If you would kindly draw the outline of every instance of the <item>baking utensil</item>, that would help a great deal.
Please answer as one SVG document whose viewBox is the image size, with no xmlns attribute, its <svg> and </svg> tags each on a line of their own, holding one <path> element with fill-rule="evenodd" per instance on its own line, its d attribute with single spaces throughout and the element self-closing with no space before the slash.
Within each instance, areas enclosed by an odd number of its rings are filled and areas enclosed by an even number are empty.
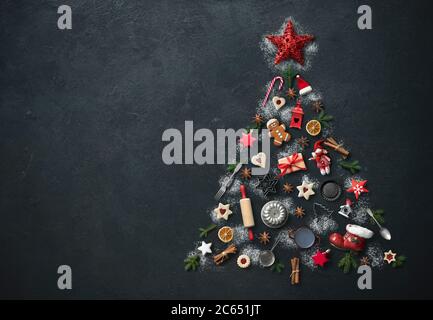
<svg viewBox="0 0 433 320">
<path fill-rule="evenodd" d="M 386 240 L 391 240 L 391 235 L 390 231 L 386 228 L 381 226 L 381 225 L 376 219 L 374 216 L 373 212 L 368 207 L 367 211 L 368 215 L 374 220 L 379 227 L 379 232 L 383 239 L 384 238 Z"/>
<path fill-rule="evenodd" d="M 270 267 L 275 261 L 275 256 L 273 252 L 273 251 L 277 245 L 280 241 L 281 237 L 278 237 L 275 241 L 271 249 L 269 250 L 265 250 L 259 253 L 259 261 L 262 267 Z"/>
<path fill-rule="evenodd" d="M 243 223 L 244 227 L 248 229 L 249 240 L 250 239 L 251 240 L 255 239 L 251 228 L 255 225 L 252 206 L 251 205 L 251 201 L 246 195 L 246 191 L 245 187 L 242 183 L 240 186 L 240 190 L 242 197 L 242 199 L 240 199 L 240 205 Z"/>
<path fill-rule="evenodd" d="M 262 207 L 261 214 L 261 219 L 265 225 L 271 228 L 279 228 L 284 225 L 288 218 L 288 214 L 286 209 L 283 204 L 279 201 L 269 201 Z"/>
<path fill-rule="evenodd" d="M 233 172 L 227 181 L 223 184 L 213 198 L 217 201 L 221 200 L 220 199 L 226 191 L 228 186 L 231 185 L 234 175 L 240 170 L 243 164 L 244 163 L 238 163 L 235 168 Z"/>
<path fill-rule="evenodd" d="M 289 235 L 294 241 L 298 248 L 303 249 L 307 249 L 312 247 L 319 238 L 315 235 L 311 229 L 307 227 L 301 227 L 299 228 L 293 232 L 289 233 Z"/>
</svg>

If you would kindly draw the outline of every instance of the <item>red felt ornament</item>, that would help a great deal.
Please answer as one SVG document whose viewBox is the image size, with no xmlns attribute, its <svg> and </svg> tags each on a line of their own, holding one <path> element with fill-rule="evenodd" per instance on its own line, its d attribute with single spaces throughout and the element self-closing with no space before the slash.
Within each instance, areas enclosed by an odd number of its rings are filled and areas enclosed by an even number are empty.
<svg viewBox="0 0 433 320">
<path fill-rule="evenodd" d="M 307 43 L 312 41 L 314 37 L 310 35 L 299 35 L 295 32 L 292 21 L 289 20 L 284 31 L 283 35 L 269 35 L 265 37 L 270 41 L 276 46 L 278 50 L 274 63 L 277 64 L 285 60 L 292 59 L 298 63 L 302 65 L 304 64 L 303 49 Z"/>
<path fill-rule="evenodd" d="M 322 253 L 319 249 L 312 257 L 314 265 L 319 265 L 322 267 L 329 261 L 328 256 L 328 255 L 330 251 L 329 249 L 323 252 Z"/>
</svg>

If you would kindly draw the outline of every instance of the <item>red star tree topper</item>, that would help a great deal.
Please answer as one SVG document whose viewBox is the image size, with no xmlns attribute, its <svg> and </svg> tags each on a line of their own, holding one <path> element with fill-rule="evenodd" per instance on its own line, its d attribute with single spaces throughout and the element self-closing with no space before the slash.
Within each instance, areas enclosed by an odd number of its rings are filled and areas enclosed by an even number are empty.
<svg viewBox="0 0 433 320">
<path fill-rule="evenodd" d="M 304 64 L 303 49 L 307 43 L 312 41 L 314 37 L 310 35 L 299 35 L 295 32 L 292 21 L 290 19 L 285 29 L 283 35 L 269 35 L 265 37 L 270 41 L 276 46 L 278 50 L 274 63 L 277 64 L 285 60 L 292 59 L 298 63 L 302 65 Z"/>
</svg>

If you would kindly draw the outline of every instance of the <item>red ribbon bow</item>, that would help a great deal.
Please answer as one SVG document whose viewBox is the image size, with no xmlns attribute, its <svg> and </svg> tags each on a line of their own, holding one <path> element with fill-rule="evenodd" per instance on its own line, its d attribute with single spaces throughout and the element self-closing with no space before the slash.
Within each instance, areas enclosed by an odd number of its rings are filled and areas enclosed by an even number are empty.
<svg viewBox="0 0 433 320">
<path fill-rule="evenodd" d="M 279 163 L 277 167 L 282 172 L 277 176 L 280 177 L 284 175 L 290 170 L 290 173 L 294 171 L 290 169 L 294 168 L 293 167 L 297 168 L 301 170 L 306 170 L 306 168 L 304 167 L 298 166 L 297 163 L 302 162 L 303 162 L 302 156 L 300 157 L 299 158 L 299 153 L 296 153 L 291 156 L 287 157 L 286 156 L 287 162 L 283 163 Z"/>
</svg>

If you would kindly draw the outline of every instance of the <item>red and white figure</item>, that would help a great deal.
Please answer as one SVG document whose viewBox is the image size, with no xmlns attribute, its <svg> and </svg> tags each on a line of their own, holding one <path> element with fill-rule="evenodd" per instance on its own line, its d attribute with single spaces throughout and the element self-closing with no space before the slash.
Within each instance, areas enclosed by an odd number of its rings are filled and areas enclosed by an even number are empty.
<svg viewBox="0 0 433 320">
<path fill-rule="evenodd" d="M 329 242 L 335 247 L 339 249 L 345 250 L 360 251 L 364 250 L 366 243 L 366 239 L 370 239 L 374 235 L 373 231 L 355 224 L 348 224 L 346 227 L 346 233 L 344 236 L 338 233 L 332 233 L 329 237 Z"/>
<path fill-rule="evenodd" d="M 348 192 L 353 192 L 355 196 L 356 200 L 358 200 L 360 195 L 363 193 L 368 193 L 369 191 L 370 190 L 366 189 L 365 185 L 367 182 L 367 180 L 358 181 L 353 179 L 351 181 L 351 187 L 346 190 Z"/>
<path fill-rule="evenodd" d="M 312 90 L 312 88 L 310 84 L 306 81 L 298 74 L 297 76 L 296 74 L 296 81 L 299 92 L 300 95 L 304 95 L 310 93 Z"/>
<path fill-rule="evenodd" d="M 328 155 L 327 156 L 328 152 L 327 150 L 323 148 L 322 144 L 323 140 L 318 140 L 314 145 L 314 150 L 312 153 L 312 158 L 308 159 L 310 160 L 315 160 L 316 162 L 316 166 L 319 168 L 321 175 L 325 175 L 330 174 L 330 171 L 331 159 Z"/>
</svg>

